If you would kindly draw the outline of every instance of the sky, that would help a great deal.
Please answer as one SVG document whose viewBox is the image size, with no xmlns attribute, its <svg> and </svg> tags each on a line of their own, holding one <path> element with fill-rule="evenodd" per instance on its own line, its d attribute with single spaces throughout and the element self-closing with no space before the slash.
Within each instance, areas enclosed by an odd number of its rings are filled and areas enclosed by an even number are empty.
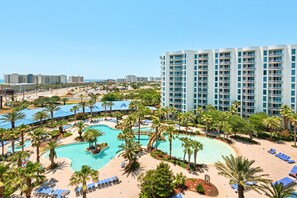
<svg viewBox="0 0 297 198">
<path fill-rule="evenodd" d="M 202 0 L 124 0 L 32 0 L 2 0 L 0 4 L 0 79 L 6 73 L 18 73 L 82 75 L 87 79 L 121 78 L 128 74 L 133 74 L 139 76 L 160 76 L 160 63 L 159 56 L 168 51 L 175 51 L 187 49 L 210 49 L 255 46 L 285 44 L 297 44 L 297 22 L 296 18 L 297 0 Z"/>
</svg>

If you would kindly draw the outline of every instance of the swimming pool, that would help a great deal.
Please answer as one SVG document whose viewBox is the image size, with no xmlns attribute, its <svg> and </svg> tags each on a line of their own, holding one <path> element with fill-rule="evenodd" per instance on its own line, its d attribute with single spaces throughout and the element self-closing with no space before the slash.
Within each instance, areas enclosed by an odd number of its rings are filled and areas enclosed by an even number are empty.
<svg viewBox="0 0 297 198">
<path fill-rule="evenodd" d="M 75 171 L 80 169 L 83 165 L 88 165 L 95 169 L 99 169 L 106 165 L 108 162 L 118 154 L 117 151 L 119 150 L 118 146 L 124 142 L 117 139 L 117 135 L 122 131 L 113 129 L 105 125 L 97 125 L 93 126 L 90 126 L 90 128 L 98 129 L 104 132 L 104 135 L 98 137 L 98 143 L 108 142 L 109 148 L 98 154 L 94 155 L 84 150 L 88 147 L 88 142 L 69 144 L 70 145 L 61 146 L 56 149 L 57 157 L 60 158 L 67 158 L 71 160 L 71 168 Z M 197 162 L 202 163 L 208 164 L 212 164 L 222 159 L 221 155 L 226 155 L 235 154 L 235 151 L 228 145 L 222 142 L 212 139 L 204 137 L 196 137 L 189 137 L 199 141 L 205 146 L 203 151 L 198 152 L 197 158 Z M 181 141 L 178 139 L 173 140 L 172 151 L 173 156 L 178 157 L 183 157 L 183 149 L 181 145 Z M 165 152 L 169 152 L 169 141 L 162 142 L 158 142 L 158 148 Z M 147 135 L 141 135 L 140 144 L 146 146 L 148 142 L 149 138 Z M 187 135 L 179 135 L 183 137 Z M 137 141 L 137 134 L 135 138 Z"/>
<path fill-rule="evenodd" d="M 15 145 L 14 151 L 21 151 L 22 150 L 22 146 L 18 144 L 21 142 L 16 142 Z M 24 148 L 25 148 L 31 145 L 31 140 L 25 140 L 24 144 Z M 11 150 L 11 146 L 10 147 L 9 145 L 8 150 L 10 153 L 12 149 Z"/>
</svg>

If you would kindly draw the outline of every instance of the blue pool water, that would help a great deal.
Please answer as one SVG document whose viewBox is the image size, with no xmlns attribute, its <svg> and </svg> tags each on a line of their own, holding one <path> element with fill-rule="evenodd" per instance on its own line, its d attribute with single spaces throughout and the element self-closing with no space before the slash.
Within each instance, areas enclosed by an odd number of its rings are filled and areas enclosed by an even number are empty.
<svg viewBox="0 0 297 198">
<path fill-rule="evenodd" d="M 109 148 L 98 154 L 94 155 L 84 150 L 88 147 L 88 142 L 80 143 L 76 143 L 58 147 L 56 150 L 58 158 L 67 158 L 71 160 L 71 168 L 75 171 L 80 169 L 83 165 L 88 165 L 95 169 L 99 169 L 106 165 L 109 161 L 117 155 L 118 147 L 123 142 L 119 140 L 118 141 L 117 136 L 121 131 L 110 128 L 104 125 L 91 126 L 91 128 L 99 129 L 104 132 L 103 136 L 98 137 L 98 143 L 108 142 Z M 204 150 L 199 152 L 197 156 L 197 162 L 202 163 L 208 164 L 212 164 L 216 162 L 221 160 L 223 155 L 235 154 L 234 150 L 229 146 L 222 142 L 204 137 L 195 137 L 190 138 L 200 141 L 204 146 Z M 178 157 L 183 157 L 183 149 L 181 145 L 181 141 L 178 139 L 173 140 L 172 151 L 173 156 Z M 169 152 L 169 141 L 158 142 L 158 148 L 165 152 Z M 141 135 L 140 144 L 146 146 L 148 142 L 149 137 L 145 135 Z M 187 136 L 185 135 L 180 135 L 180 137 Z M 137 140 L 137 134 L 135 138 Z"/>
<path fill-rule="evenodd" d="M 16 141 L 14 150 L 17 151 L 21 151 L 22 149 L 22 148 L 19 144 L 19 142 L 17 142 Z M 30 140 L 26 140 L 24 143 L 24 148 L 25 148 L 31 145 L 31 141 Z M 8 149 L 8 151 L 12 152 L 11 151 L 11 146 L 9 146 Z"/>
</svg>

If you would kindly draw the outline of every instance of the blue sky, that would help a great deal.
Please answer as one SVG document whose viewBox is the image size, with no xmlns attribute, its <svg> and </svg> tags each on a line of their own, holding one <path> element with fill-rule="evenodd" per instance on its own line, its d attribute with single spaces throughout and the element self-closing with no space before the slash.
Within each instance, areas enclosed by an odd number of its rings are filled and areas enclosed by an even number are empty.
<svg viewBox="0 0 297 198">
<path fill-rule="evenodd" d="M 12 0 L 8 1 L 0 1 L 0 79 L 6 73 L 19 72 L 17 73 L 83 75 L 87 78 L 95 78 L 99 79 L 123 77 L 127 74 L 134 74 L 140 76 L 156 76 L 160 75 L 159 55 L 166 51 L 175 51 L 183 49 L 205 49 L 235 47 L 297 43 L 297 34 L 296 15 L 297 1 L 293 0 L 280 1 L 276 0 L 215 0 L 202 1 L 198 0 L 189 1 L 163 0 L 104 0 L 45 0 L 41 1 L 35 0 Z"/>
</svg>

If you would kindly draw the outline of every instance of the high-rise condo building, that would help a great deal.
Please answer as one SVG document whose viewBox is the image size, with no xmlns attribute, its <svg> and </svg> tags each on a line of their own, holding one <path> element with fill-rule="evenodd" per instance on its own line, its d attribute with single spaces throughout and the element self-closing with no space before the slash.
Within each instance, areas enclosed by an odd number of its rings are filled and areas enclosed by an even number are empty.
<svg viewBox="0 0 297 198">
<path fill-rule="evenodd" d="M 160 57 L 161 61 L 161 76 L 162 80 L 161 91 L 161 106 L 173 106 L 182 111 L 195 111 L 198 106 L 204 108 L 208 105 L 212 105 L 221 110 L 226 111 L 235 100 L 240 102 L 239 113 L 244 116 L 258 112 L 265 112 L 272 115 L 278 115 L 281 105 L 289 105 L 292 109 L 297 110 L 296 70 L 296 57 L 297 45 L 278 45 L 272 46 L 237 48 L 193 51 L 194 50 L 186 50 L 175 52 L 167 52 Z"/>
<path fill-rule="evenodd" d="M 83 83 L 84 81 L 84 80 L 83 76 L 69 76 L 68 84 L 69 83 Z"/>
</svg>

